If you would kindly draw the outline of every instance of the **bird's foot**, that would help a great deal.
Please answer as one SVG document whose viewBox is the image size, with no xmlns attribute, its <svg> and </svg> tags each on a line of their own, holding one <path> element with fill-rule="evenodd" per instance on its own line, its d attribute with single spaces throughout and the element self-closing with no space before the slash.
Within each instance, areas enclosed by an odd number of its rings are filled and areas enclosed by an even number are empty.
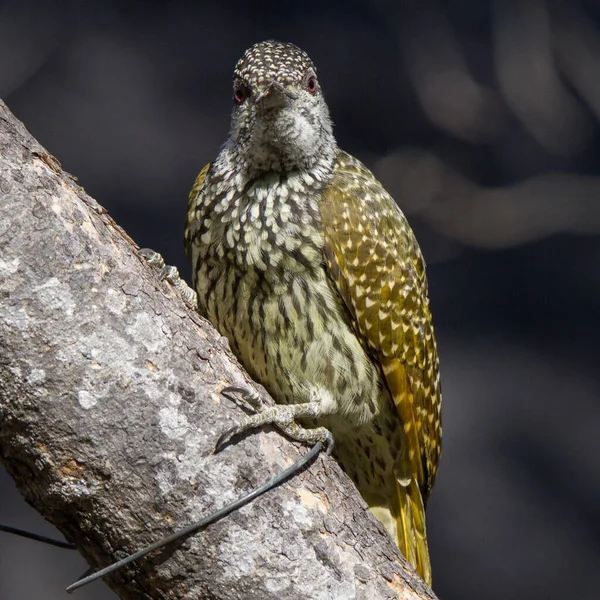
<svg viewBox="0 0 600 600">
<path fill-rule="evenodd" d="M 177 268 L 173 266 L 166 265 L 162 256 L 154 250 L 147 248 L 138 249 L 138 255 L 146 261 L 148 265 L 157 271 L 160 279 L 169 282 L 180 294 L 186 303 L 196 310 L 198 306 L 198 300 L 196 292 L 181 278 Z"/>
<path fill-rule="evenodd" d="M 233 437 L 251 429 L 258 428 L 265 425 L 272 425 L 293 440 L 310 444 L 321 442 L 325 447 L 327 453 L 331 453 L 334 443 L 332 433 L 326 427 L 304 428 L 295 421 L 299 418 L 318 418 L 321 414 L 321 402 L 313 402 L 298 404 L 268 406 L 264 404 L 260 396 L 256 391 L 245 388 L 232 386 L 222 390 L 223 395 L 237 402 L 238 396 L 242 400 L 246 407 L 250 407 L 255 413 L 244 418 L 241 422 L 224 432 L 219 438 L 215 446 L 214 453 L 219 452 Z"/>
</svg>

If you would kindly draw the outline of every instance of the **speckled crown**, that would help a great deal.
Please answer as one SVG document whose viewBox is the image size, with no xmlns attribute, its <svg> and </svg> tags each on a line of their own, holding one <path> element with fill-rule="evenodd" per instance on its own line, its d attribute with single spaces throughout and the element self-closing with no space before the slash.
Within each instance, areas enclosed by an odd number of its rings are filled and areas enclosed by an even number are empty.
<svg viewBox="0 0 600 600">
<path fill-rule="evenodd" d="M 298 83 L 309 69 L 316 73 L 314 65 L 306 53 L 293 44 L 269 40 L 254 45 L 247 50 L 237 64 L 234 71 L 234 79 L 241 79 L 248 85 L 259 89 L 270 83 L 275 79 L 284 86 Z"/>
</svg>

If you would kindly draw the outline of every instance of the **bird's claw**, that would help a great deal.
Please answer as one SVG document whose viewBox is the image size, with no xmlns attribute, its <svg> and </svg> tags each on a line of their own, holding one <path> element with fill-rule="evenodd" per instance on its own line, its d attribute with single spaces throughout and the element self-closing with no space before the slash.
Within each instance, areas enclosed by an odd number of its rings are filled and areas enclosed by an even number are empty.
<svg viewBox="0 0 600 600">
<path fill-rule="evenodd" d="M 163 257 L 157 252 L 149 248 L 141 248 L 137 250 L 137 254 L 146 261 L 148 265 L 155 269 L 160 271 L 165 265 Z"/>
<path fill-rule="evenodd" d="M 213 450 L 212 454 L 216 454 L 219 453 L 235 433 L 237 433 L 238 428 L 237 426 L 233 426 L 221 434 L 216 443 Z"/>
<path fill-rule="evenodd" d="M 158 276 L 161 281 L 166 281 L 179 291 L 182 297 L 192 308 L 197 309 L 198 304 L 198 300 L 196 292 L 188 286 L 186 282 L 181 278 L 177 268 L 173 266 L 166 265 L 161 254 L 149 248 L 142 248 L 137 251 L 139 256 L 145 260 L 147 264 L 157 272 Z"/>
<path fill-rule="evenodd" d="M 138 255 L 144 259 L 147 263 L 150 266 L 157 271 L 160 281 L 165 280 L 175 286 L 180 277 L 178 270 L 176 267 L 165 264 L 164 260 L 161 254 L 149 248 L 143 248 L 138 250 Z"/>
<path fill-rule="evenodd" d="M 232 385 L 222 389 L 220 393 L 225 397 L 247 411 L 256 414 L 264 410 L 264 404 L 259 393 L 255 390 L 245 387 Z M 243 425 L 235 425 L 222 433 L 218 439 L 213 450 L 213 454 L 220 452 L 233 436 L 244 430 Z"/>
<path fill-rule="evenodd" d="M 260 395 L 256 390 L 240 386 L 227 386 L 221 390 L 221 394 L 233 402 L 239 405 L 241 404 L 243 408 L 250 409 L 255 413 L 259 412 L 264 408 L 264 404 Z"/>
</svg>

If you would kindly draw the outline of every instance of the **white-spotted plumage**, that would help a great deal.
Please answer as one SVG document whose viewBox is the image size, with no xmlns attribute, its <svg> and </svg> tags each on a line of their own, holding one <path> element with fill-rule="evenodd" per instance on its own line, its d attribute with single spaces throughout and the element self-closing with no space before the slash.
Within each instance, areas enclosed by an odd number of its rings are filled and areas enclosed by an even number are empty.
<svg viewBox="0 0 600 600">
<path fill-rule="evenodd" d="M 201 172 L 191 193 L 185 243 L 192 262 L 199 309 L 230 342 L 233 350 L 250 374 L 267 388 L 278 403 L 300 407 L 297 414 L 313 417 L 320 429 L 306 431 L 296 425 L 299 440 L 321 439 L 325 426 L 334 435 L 336 455 L 372 509 L 426 581 L 432 581 L 426 540 L 424 506 L 434 482 L 441 449 L 441 395 L 436 344 L 431 323 L 424 262 L 414 235 L 397 205 L 363 164 L 337 148 L 325 100 L 316 81 L 316 69 L 306 54 L 295 46 L 271 41 L 252 46 L 244 55 L 234 71 L 235 104 L 230 137 L 214 162 Z"/>
</svg>

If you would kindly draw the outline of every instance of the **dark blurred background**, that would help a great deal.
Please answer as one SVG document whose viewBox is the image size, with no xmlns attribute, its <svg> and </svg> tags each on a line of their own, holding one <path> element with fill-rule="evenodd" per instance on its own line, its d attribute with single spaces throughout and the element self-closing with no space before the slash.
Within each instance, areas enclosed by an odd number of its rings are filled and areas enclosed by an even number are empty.
<svg viewBox="0 0 600 600">
<path fill-rule="evenodd" d="M 429 505 L 428 521 L 435 589 L 442 600 L 499 599 L 598 599 L 600 595 L 600 387 L 598 335 L 600 331 L 600 100 L 600 2 L 591 0 L 414 0 L 263 2 L 62 2 L 0 2 L 0 96 L 33 133 L 141 245 L 152 247 L 189 277 L 181 242 L 187 193 L 199 169 L 214 157 L 228 132 L 232 67 L 247 46 L 269 37 L 294 42 L 306 50 L 317 65 L 341 146 L 371 167 L 406 212 L 421 243 L 429 266 L 430 294 L 440 349 L 444 397 L 444 450 L 439 478 Z M 0 539 L 0 600 L 65 598 L 63 590 L 85 567 L 75 554 L 3 535 Z M 0 522 L 48 533 L 53 529 L 21 500 L 5 472 L 0 473 Z M 82 600 L 115 598 L 104 584 L 97 583 L 77 593 Z"/>
</svg>

